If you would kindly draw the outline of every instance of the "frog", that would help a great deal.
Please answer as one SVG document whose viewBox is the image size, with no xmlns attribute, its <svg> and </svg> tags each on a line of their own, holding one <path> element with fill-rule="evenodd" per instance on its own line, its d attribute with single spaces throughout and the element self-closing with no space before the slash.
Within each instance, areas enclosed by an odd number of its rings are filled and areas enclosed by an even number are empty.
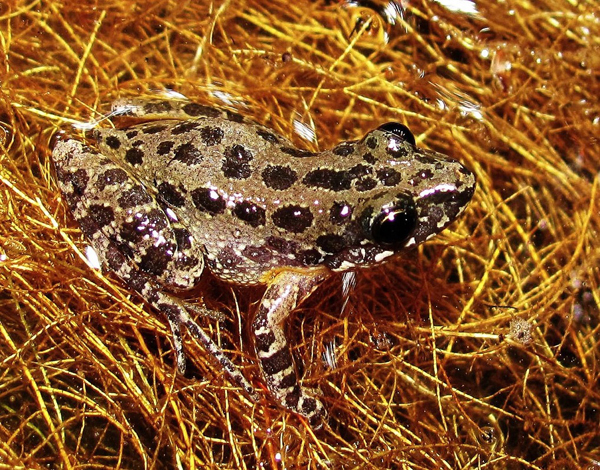
<svg viewBox="0 0 600 470">
<path fill-rule="evenodd" d="M 95 126 L 82 138 L 64 137 L 57 140 L 51 155 L 58 185 L 69 209 L 106 271 L 111 272 L 167 319 L 171 329 L 177 366 L 182 375 L 187 367 L 181 332 L 184 328 L 199 341 L 219 365 L 255 402 L 261 398 L 255 387 L 194 318 L 196 314 L 220 318 L 221 313 L 181 299 L 180 293 L 195 287 L 207 270 L 216 278 L 236 286 L 263 286 L 264 293 L 256 309 L 243 319 L 252 334 L 254 352 L 262 380 L 274 402 L 299 415 L 317 430 L 328 416 L 318 391 L 302 385 L 285 329 L 289 316 L 326 280 L 337 274 L 380 265 L 441 232 L 464 212 L 476 190 L 476 175 L 460 162 L 440 153 L 418 147 L 411 131 L 399 122 L 386 122 L 355 140 L 344 141 L 327 150 L 315 152 L 298 148 L 288 138 L 236 112 L 183 99 L 139 98 L 116 101 L 108 117 L 113 118 L 113 127 Z"/>
</svg>

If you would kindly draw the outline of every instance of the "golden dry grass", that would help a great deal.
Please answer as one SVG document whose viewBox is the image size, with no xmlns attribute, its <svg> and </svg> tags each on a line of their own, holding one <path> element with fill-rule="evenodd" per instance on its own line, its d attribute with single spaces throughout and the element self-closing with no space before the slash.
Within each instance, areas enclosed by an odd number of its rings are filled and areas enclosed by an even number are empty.
<svg viewBox="0 0 600 470">
<path fill-rule="evenodd" d="M 341 2 L 179 1 L 61 1 L 13 0 L 0 4 L 1 68 L 0 173 L 0 468 L 153 468 L 600 469 L 599 308 L 599 237 L 600 15 L 596 1 L 478 0 L 478 16 L 451 12 L 433 1 L 411 0 L 396 26 L 388 24 L 372 10 L 349 8 Z M 299 418 L 276 407 L 269 398 L 255 405 L 237 391 L 187 334 L 185 343 L 192 372 L 183 378 L 176 373 L 168 325 L 115 279 L 88 268 L 81 253 L 86 245 L 57 190 L 49 162 L 51 135 L 73 123 L 99 117 L 116 97 L 145 95 L 169 88 L 203 103 L 229 106 L 273 128 L 313 151 L 356 137 L 389 120 L 407 123 L 421 144 L 461 160 L 477 173 L 479 185 L 472 205 L 459 222 L 426 245 L 381 268 L 362 272 L 344 310 L 339 277 L 321 288 L 291 321 L 290 334 L 305 370 L 306 384 L 321 390 L 331 418 L 323 431 L 313 432 Z M 201 289 L 210 304 L 227 313 L 228 322 L 204 321 L 207 330 L 230 351 L 230 355 L 260 387 L 243 322 L 260 297 L 260 289 L 237 289 L 209 278 Z M 315 134 L 313 142 L 304 141 L 296 130 L 303 126 Z"/>
</svg>

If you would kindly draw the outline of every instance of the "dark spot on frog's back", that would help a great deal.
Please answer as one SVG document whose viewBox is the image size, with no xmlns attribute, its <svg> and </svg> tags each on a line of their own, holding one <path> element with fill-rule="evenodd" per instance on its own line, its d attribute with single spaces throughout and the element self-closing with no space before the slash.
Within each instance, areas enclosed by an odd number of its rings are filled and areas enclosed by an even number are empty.
<svg viewBox="0 0 600 470">
<path fill-rule="evenodd" d="M 266 245 L 269 247 L 282 254 L 289 254 L 297 252 L 299 250 L 298 245 L 296 242 L 273 236 L 271 236 L 266 239 Z"/>
<path fill-rule="evenodd" d="M 253 158 L 251 152 L 241 145 L 235 145 L 225 148 L 222 169 L 223 173 L 227 178 L 240 179 L 246 179 L 252 175 L 252 169 L 250 163 Z"/>
<path fill-rule="evenodd" d="M 163 125 L 149 125 L 151 126 L 146 126 L 142 128 L 142 132 L 145 134 L 155 134 L 161 132 L 165 130 L 167 126 Z"/>
<path fill-rule="evenodd" d="M 195 103 L 188 103 L 182 107 L 184 112 L 190 116 L 194 117 L 203 116 L 214 118 L 219 117 L 222 113 L 219 109 Z"/>
<path fill-rule="evenodd" d="M 96 182 L 96 189 L 99 191 L 103 191 L 107 186 L 114 185 L 120 185 L 126 181 L 127 181 L 128 177 L 127 173 L 123 169 L 119 168 L 110 168 L 103 172 L 98 178 Z"/>
<path fill-rule="evenodd" d="M 248 201 L 243 201 L 238 203 L 233 210 L 233 214 L 239 219 L 245 222 L 251 226 L 256 228 L 257 227 L 265 224 L 266 217 L 265 213 L 265 209 L 252 203 Z"/>
<path fill-rule="evenodd" d="M 368 191 L 376 187 L 377 185 L 377 181 L 370 177 L 365 177 L 356 181 L 355 188 L 357 191 L 362 192 Z"/>
<path fill-rule="evenodd" d="M 318 250 L 314 249 L 309 249 L 301 252 L 297 255 L 297 258 L 300 263 L 306 266 L 312 266 L 319 265 L 323 261 L 322 256 Z"/>
<path fill-rule="evenodd" d="M 369 136 L 369 137 L 365 139 L 365 142 L 366 146 L 372 150 L 374 150 L 377 146 L 377 140 L 375 137 L 371 136 Z"/>
<path fill-rule="evenodd" d="M 105 142 L 108 147 L 114 150 L 116 150 L 120 148 L 121 144 L 121 142 L 119 138 L 113 135 L 110 135 L 106 137 Z"/>
<path fill-rule="evenodd" d="M 219 127 L 207 126 L 200 129 L 200 136 L 203 143 L 207 146 L 212 146 L 220 144 L 224 135 L 224 131 Z"/>
<path fill-rule="evenodd" d="M 159 155 L 166 155 L 170 152 L 174 145 L 174 141 L 162 141 L 164 142 L 160 142 L 160 143 L 157 147 L 156 153 Z"/>
<path fill-rule="evenodd" d="M 98 204 L 94 204 L 89 207 L 89 213 L 93 215 L 96 220 L 99 226 L 103 226 L 107 225 L 114 220 L 114 210 L 110 207 Z"/>
<path fill-rule="evenodd" d="M 185 143 L 176 148 L 174 154 L 174 160 L 178 161 L 186 165 L 190 166 L 199 164 L 202 161 L 203 157 L 198 148 L 191 143 Z"/>
<path fill-rule="evenodd" d="M 143 218 L 138 221 L 140 225 L 144 225 L 144 230 L 146 230 L 152 234 L 159 231 L 165 229 L 170 225 L 166 215 L 162 209 L 156 208 L 152 208 L 145 213 Z"/>
<path fill-rule="evenodd" d="M 290 232 L 297 233 L 301 233 L 311 226 L 313 221 L 313 215 L 309 208 L 304 207 L 297 205 L 290 205 L 281 207 L 274 212 L 272 216 L 273 223 L 278 227 Z"/>
<path fill-rule="evenodd" d="M 381 183 L 385 186 L 394 186 L 398 184 L 402 180 L 402 176 L 399 172 L 392 168 L 384 168 L 377 171 L 377 177 Z"/>
<path fill-rule="evenodd" d="M 159 209 L 152 209 L 146 212 L 141 212 L 137 214 L 140 218 L 135 218 L 129 222 L 123 222 L 119 228 L 119 235 L 122 240 L 137 245 L 149 237 L 155 237 L 157 232 L 166 228 L 168 224 L 165 214 Z"/>
<path fill-rule="evenodd" d="M 199 262 L 200 262 L 198 258 L 194 256 L 189 256 L 180 252 L 180 256 L 178 259 L 178 264 L 183 267 L 185 267 L 194 268 L 198 266 Z"/>
<path fill-rule="evenodd" d="M 107 251 L 105 254 L 106 261 L 109 269 L 112 271 L 118 271 L 126 262 L 125 257 L 131 258 L 132 254 L 126 246 L 122 247 L 116 244 L 109 244 Z M 129 285 L 134 288 L 141 284 L 146 280 L 146 275 L 141 276 L 137 277 Z"/>
<path fill-rule="evenodd" d="M 402 144 L 398 143 L 396 147 L 389 147 L 391 146 L 386 147 L 386 151 L 391 158 L 397 160 L 401 160 L 406 158 L 410 154 L 410 150 L 407 147 L 408 144 Z"/>
<path fill-rule="evenodd" d="M 363 160 L 372 165 L 375 164 L 376 160 L 376 158 L 369 152 L 367 152 L 363 154 Z"/>
<path fill-rule="evenodd" d="M 281 147 L 280 150 L 282 152 L 297 158 L 309 158 L 318 155 L 310 151 L 302 150 L 292 147 Z"/>
<path fill-rule="evenodd" d="M 144 110 L 145 114 L 163 114 L 172 110 L 172 106 L 170 102 L 166 100 L 162 100 L 160 101 L 153 101 L 149 102 L 144 105 Z"/>
<path fill-rule="evenodd" d="M 132 139 L 138 135 L 138 130 L 133 129 L 128 131 L 127 130 L 126 134 L 125 134 L 128 139 Z"/>
<path fill-rule="evenodd" d="M 277 190 L 284 190 L 289 188 L 297 181 L 298 177 L 296 172 L 288 166 L 268 165 L 263 171 L 261 176 L 262 176 L 264 184 L 268 187 Z"/>
<path fill-rule="evenodd" d="M 345 157 L 353 153 L 354 149 L 355 148 L 354 143 L 349 142 L 345 142 L 335 147 L 332 151 L 334 154 L 340 156 Z"/>
<path fill-rule="evenodd" d="M 125 156 L 125 160 L 130 164 L 135 166 L 143 163 L 144 153 L 143 151 L 137 148 L 131 148 L 126 151 Z"/>
<path fill-rule="evenodd" d="M 189 250 L 192 246 L 192 236 L 190 232 L 186 229 L 182 227 L 174 227 L 172 229 L 175 236 L 176 243 L 179 250 Z"/>
<path fill-rule="evenodd" d="M 372 167 L 361 164 L 357 164 L 359 165 L 356 165 L 350 169 L 348 171 L 352 178 L 359 178 L 361 177 L 372 173 Z"/>
<path fill-rule="evenodd" d="M 196 208 L 204 212 L 207 212 L 211 214 L 220 214 L 224 212 L 226 205 L 225 201 L 215 190 L 208 188 L 198 188 L 191 192 L 192 200 Z"/>
<path fill-rule="evenodd" d="M 210 117 L 219 117 L 222 113 L 220 110 L 211 106 L 206 106 L 202 104 L 194 103 L 187 103 L 181 108 L 188 116 L 193 117 L 203 116 Z"/>
<path fill-rule="evenodd" d="M 187 133 L 194 129 L 198 128 L 201 124 L 199 121 L 184 121 L 174 126 L 171 130 L 171 134 L 174 135 L 179 135 Z"/>
<path fill-rule="evenodd" d="M 228 120 L 233 121 L 231 122 L 241 123 L 245 122 L 245 118 L 240 114 L 235 112 L 230 111 L 226 111 L 226 115 Z"/>
<path fill-rule="evenodd" d="M 303 179 L 304 184 L 310 187 L 317 187 L 334 191 L 348 190 L 351 186 L 352 180 L 352 175 L 347 171 L 338 171 L 330 169 L 318 169 L 308 172 Z"/>
<path fill-rule="evenodd" d="M 419 175 L 421 179 L 426 180 L 433 178 L 434 174 L 432 170 L 430 169 L 425 169 L 419 173 Z"/>
<path fill-rule="evenodd" d="M 117 201 L 120 208 L 125 209 L 133 208 L 152 203 L 152 199 L 145 188 L 141 186 L 135 186 L 128 190 L 123 191 Z"/>
<path fill-rule="evenodd" d="M 173 185 L 167 182 L 163 182 L 157 186 L 158 195 L 163 201 L 172 206 L 177 207 L 182 207 L 185 203 L 185 196 Z"/>
<path fill-rule="evenodd" d="M 357 190 L 362 192 L 370 190 L 377 186 L 377 181 L 369 176 L 372 172 L 372 167 L 361 164 L 359 164 L 347 171 L 353 179 L 356 179 L 355 186 Z"/>
<path fill-rule="evenodd" d="M 279 142 L 279 138 L 274 134 L 273 133 L 263 129 L 257 129 L 256 134 L 264 140 L 268 142 L 273 144 L 277 144 Z"/>
</svg>

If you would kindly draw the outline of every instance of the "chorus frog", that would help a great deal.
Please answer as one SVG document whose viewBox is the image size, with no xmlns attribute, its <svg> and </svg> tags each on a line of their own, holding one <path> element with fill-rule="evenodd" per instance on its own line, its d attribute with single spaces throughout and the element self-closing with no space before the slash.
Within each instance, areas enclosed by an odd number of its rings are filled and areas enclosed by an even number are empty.
<svg viewBox="0 0 600 470">
<path fill-rule="evenodd" d="M 159 100 L 132 100 L 118 104 L 117 109 L 135 124 L 122 128 L 95 128 L 87 145 L 76 139 L 59 140 L 52 154 L 59 186 L 72 213 L 103 264 L 170 321 L 180 371 L 186 369 L 180 330 L 182 325 L 195 335 L 238 384 L 254 397 L 258 396 L 248 381 L 189 314 L 203 308 L 192 308 L 173 294 L 196 285 L 206 266 L 218 278 L 236 285 L 263 285 L 267 288 L 255 314 L 249 319 L 257 358 L 268 390 L 278 403 L 303 416 L 315 427 L 320 425 L 326 412 L 319 398 L 301 386 L 283 327 L 288 316 L 332 273 L 379 265 L 403 249 L 419 244 L 443 230 L 461 214 L 470 201 L 476 187 L 475 175 L 460 163 L 438 153 L 418 148 L 410 131 L 400 123 L 385 123 L 358 140 L 342 142 L 330 150 L 316 153 L 296 148 L 288 139 L 237 114 L 187 101 Z"/>
</svg>

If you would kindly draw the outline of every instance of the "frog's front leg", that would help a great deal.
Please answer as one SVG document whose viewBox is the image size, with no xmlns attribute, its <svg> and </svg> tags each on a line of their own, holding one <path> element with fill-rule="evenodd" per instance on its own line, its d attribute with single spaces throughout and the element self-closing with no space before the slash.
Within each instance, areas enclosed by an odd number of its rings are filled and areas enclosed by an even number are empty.
<svg viewBox="0 0 600 470">
<path fill-rule="evenodd" d="M 312 427 L 319 427 L 326 413 L 321 402 L 301 387 L 298 381 L 295 364 L 284 331 L 285 321 L 291 312 L 330 274 L 326 268 L 321 268 L 310 271 L 297 271 L 287 270 L 277 273 L 268 283 L 268 287 L 263 297 L 252 324 L 253 331 L 255 338 L 255 346 L 264 379 L 271 394 L 280 404 L 307 418 Z"/>
<path fill-rule="evenodd" d="M 178 369 L 181 374 L 185 374 L 186 364 L 185 354 L 181 334 L 181 326 L 185 327 L 204 347 L 230 376 L 236 384 L 243 388 L 254 401 L 258 401 L 259 398 L 255 390 L 239 370 L 211 338 L 194 320 L 189 314 L 188 309 L 198 312 L 202 315 L 214 317 L 221 314 L 209 310 L 203 307 L 187 306 L 179 299 L 161 291 L 160 287 L 152 277 L 135 266 L 122 252 L 118 246 L 100 233 L 91 241 L 96 253 L 104 253 L 99 256 L 103 263 L 130 287 L 137 291 L 141 296 L 157 310 L 165 315 L 171 327 Z"/>
</svg>

